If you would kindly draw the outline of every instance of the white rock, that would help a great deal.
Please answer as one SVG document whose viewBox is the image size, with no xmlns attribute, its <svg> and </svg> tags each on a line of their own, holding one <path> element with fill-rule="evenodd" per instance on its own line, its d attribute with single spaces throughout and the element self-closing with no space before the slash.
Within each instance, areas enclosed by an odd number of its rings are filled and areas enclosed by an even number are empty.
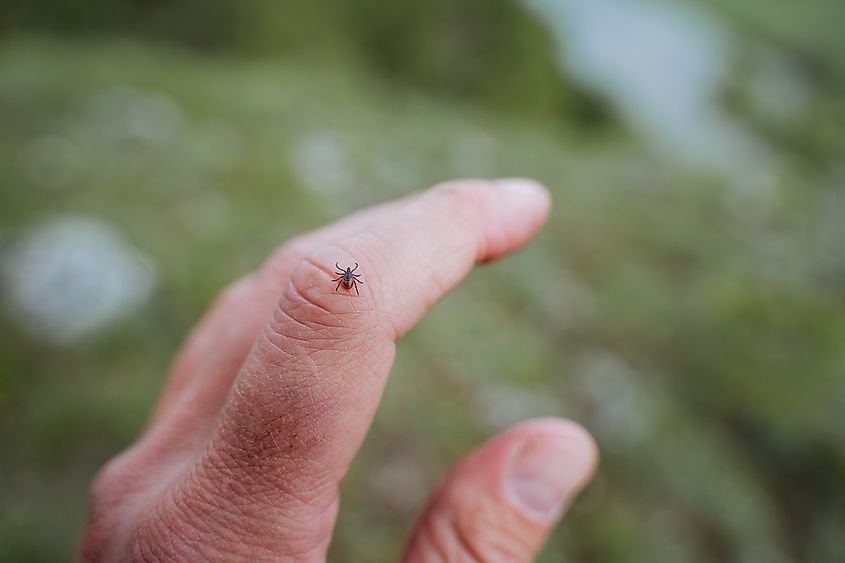
<svg viewBox="0 0 845 563">
<path fill-rule="evenodd" d="M 654 0 L 524 0 L 542 19 L 558 40 L 563 67 L 573 77 L 608 100 L 628 123 L 659 149 L 692 165 L 717 168 L 731 176 L 739 175 L 746 181 L 746 171 L 753 170 L 757 181 L 767 185 L 771 174 L 762 177 L 759 171 L 771 169 L 775 164 L 768 148 L 746 128 L 731 118 L 719 105 L 720 85 L 728 73 L 734 40 L 726 28 L 703 11 L 692 6 Z"/>
<path fill-rule="evenodd" d="M 54 219 L 24 235 L 2 262 L 5 295 L 9 308 L 23 330 L 36 338 L 59 344 L 68 344 L 101 330 L 144 303 L 155 284 L 155 270 L 151 260 L 140 253 L 111 225 L 99 219 L 67 216 Z"/>
</svg>

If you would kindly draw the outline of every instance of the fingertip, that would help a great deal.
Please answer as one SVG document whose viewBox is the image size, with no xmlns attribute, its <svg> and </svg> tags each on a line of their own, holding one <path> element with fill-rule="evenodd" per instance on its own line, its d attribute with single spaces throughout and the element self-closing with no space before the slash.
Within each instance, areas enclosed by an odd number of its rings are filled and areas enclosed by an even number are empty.
<svg viewBox="0 0 845 563">
<path fill-rule="evenodd" d="M 471 225 L 476 232 L 478 252 L 474 258 L 478 262 L 488 262 L 496 260 L 517 250 L 529 242 L 541 228 L 549 215 L 551 200 L 548 190 L 541 183 L 525 178 L 503 178 L 495 180 L 463 179 L 450 181 L 436 186 L 428 192 L 434 197 L 420 200 L 424 203 L 433 203 L 432 209 L 445 209 L 441 214 L 452 217 L 452 223 Z"/>
<path fill-rule="evenodd" d="M 452 180 L 435 185 L 429 192 L 423 192 L 422 197 L 427 193 L 436 194 L 447 194 L 459 197 L 466 196 L 468 200 L 474 200 L 478 203 L 490 202 L 490 195 L 497 195 L 494 200 L 498 207 L 503 207 L 514 217 L 544 220 L 548 214 L 551 206 L 551 198 L 549 190 L 541 183 L 533 179 L 517 177 L 508 177 L 490 180 L 470 178 Z"/>
<path fill-rule="evenodd" d="M 587 431 L 576 423 L 561 419 L 538 419 L 512 429 L 514 443 L 511 456 L 504 473 L 504 486 L 509 502 L 526 517 L 542 521 L 557 518 L 592 477 L 598 460 L 598 452 L 595 442 Z"/>
<path fill-rule="evenodd" d="M 492 182 L 494 186 L 499 189 L 508 202 L 517 211 L 532 215 L 544 220 L 548 214 L 551 206 L 551 198 L 548 189 L 540 183 L 534 180 L 526 178 L 501 178 Z"/>
<path fill-rule="evenodd" d="M 529 435 L 545 433 L 555 435 L 578 444 L 592 462 L 593 467 L 598 464 L 599 452 L 598 447 L 590 432 L 577 422 L 572 420 L 558 417 L 542 417 L 523 422 L 513 427 L 510 432 Z"/>
<path fill-rule="evenodd" d="M 597 450 L 593 439 L 581 426 L 571 421 L 555 418 L 545 418 L 525 422 L 488 441 L 464 459 L 449 475 L 439 489 L 418 527 L 406 553 L 406 562 L 462 560 L 463 556 L 480 561 L 532 561 L 551 529 L 592 475 L 597 461 Z"/>
<path fill-rule="evenodd" d="M 546 206 L 550 203 L 550 197 L 548 189 L 538 181 L 528 178 L 516 177 L 498 178 L 492 182 L 499 189 L 508 194 L 508 196 L 524 202 L 530 202 L 535 205 Z"/>
</svg>

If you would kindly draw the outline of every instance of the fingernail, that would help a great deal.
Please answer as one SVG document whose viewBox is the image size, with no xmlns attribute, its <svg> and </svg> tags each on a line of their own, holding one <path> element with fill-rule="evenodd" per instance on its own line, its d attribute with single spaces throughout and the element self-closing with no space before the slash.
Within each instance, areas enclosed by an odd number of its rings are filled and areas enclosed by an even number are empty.
<svg viewBox="0 0 845 563">
<path fill-rule="evenodd" d="M 589 445 L 578 439 L 561 436 L 535 436 L 524 442 L 519 448 L 506 474 L 507 485 L 514 502 L 523 513 L 533 517 L 548 518 L 561 512 L 564 506 L 584 483 L 592 467 L 594 455 Z"/>
<path fill-rule="evenodd" d="M 495 185 L 508 195 L 526 199 L 548 198 L 547 190 L 539 183 L 533 180 L 522 178 L 503 178 L 495 181 Z"/>
</svg>

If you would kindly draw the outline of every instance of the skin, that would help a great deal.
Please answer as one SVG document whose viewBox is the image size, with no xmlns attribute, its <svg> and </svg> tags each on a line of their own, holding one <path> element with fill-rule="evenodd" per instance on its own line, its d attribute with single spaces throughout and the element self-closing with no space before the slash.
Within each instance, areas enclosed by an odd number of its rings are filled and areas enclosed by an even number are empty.
<svg viewBox="0 0 845 563">
<path fill-rule="evenodd" d="M 476 263 L 495 260 L 521 247 L 535 235 L 547 217 L 550 203 L 546 190 L 534 182 L 465 180 L 447 183 L 407 198 L 367 209 L 337 223 L 287 242 L 257 270 L 227 288 L 195 329 L 178 358 L 151 421 L 136 443 L 101 469 L 92 486 L 90 519 L 77 557 L 81 561 L 172 560 L 325 561 L 339 505 L 339 487 L 370 426 L 395 355 L 395 344 L 437 300 L 462 280 Z M 570 502 L 591 477 L 598 457 L 591 436 L 574 422 L 551 418 L 526 422 L 488 441 L 462 460 L 444 479 L 417 525 L 402 560 L 409 562 L 470 561 L 531 561 Z M 359 296 L 334 291 L 335 263 L 359 263 L 369 282 Z"/>
</svg>

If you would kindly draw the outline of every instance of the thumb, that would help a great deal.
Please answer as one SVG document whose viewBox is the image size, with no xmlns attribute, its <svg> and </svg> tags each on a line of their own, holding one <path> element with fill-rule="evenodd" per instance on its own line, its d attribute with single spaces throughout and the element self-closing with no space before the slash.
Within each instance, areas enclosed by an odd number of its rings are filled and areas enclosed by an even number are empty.
<svg viewBox="0 0 845 563">
<path fill-rule="evenodd" d="M 528 562 L 534 559 L 548 534 L 567 506 L 593 475 L 598 456 L 595 443 L 586 431 L 575 423 L 559 419 L 540 419 L 524 423 L 491 440 L 465 458 L 448 476 L 432 500 L 416 530 L 404 557 L 405 563 L 458 561 L 495 562 Z"/>
</svg>

